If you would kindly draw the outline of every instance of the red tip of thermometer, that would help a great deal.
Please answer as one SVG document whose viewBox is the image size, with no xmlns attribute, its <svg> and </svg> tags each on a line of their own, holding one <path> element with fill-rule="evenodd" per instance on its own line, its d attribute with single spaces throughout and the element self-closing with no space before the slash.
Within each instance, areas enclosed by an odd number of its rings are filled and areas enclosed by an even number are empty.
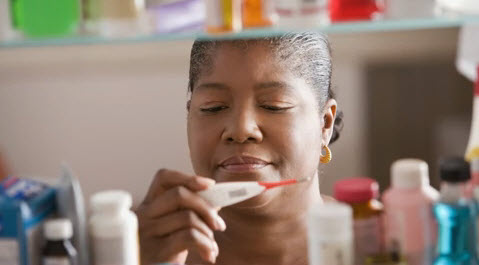
<svg viewBox="0 0 479 265">
<path fill-rule="evenodd" d="M 248 199 L 254 197 L 271 188 L 289 185 L 309 181 L 311 178 L 304 178 L 302 179 L 295 179 L 276 182 L 258 182 L 254 181 L 238 182 L 227 182 L 219 183 L 209 188 L 209 189 L 198 192 L 198 195 L 215 207 L 223 207 L 231 205 Z"/>
<path fill-rule="evenodd" d="M 275 182 L 258 182 L 259 185 L 263 186 L 267 189 L 275 188 L 276 187 L 289 185 L 298 183 L 305 182 L 310 180 L 310 178 L 303 178 L 301 179 L 293 179 L 281 181 Z"/>
</svg>

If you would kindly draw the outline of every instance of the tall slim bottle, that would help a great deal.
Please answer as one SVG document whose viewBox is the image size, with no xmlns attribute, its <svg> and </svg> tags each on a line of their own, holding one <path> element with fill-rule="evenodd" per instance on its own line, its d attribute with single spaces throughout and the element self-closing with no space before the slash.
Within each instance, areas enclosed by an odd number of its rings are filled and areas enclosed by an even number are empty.
<svg viewBox="0 0 479 265">
<path fill-rule="evenodd" d="M 434 205 L 433 210 L 438 223 L 439 233 L 437 247 L 437 255 L 433 264 L 436 265 L 475 265 L 479 264 L 476 248 L 477 234 L 477 225 L 476 227 L 477 212 L 476 203 L 465 195 L 466 183 L 470 178 L 470 171 L 469 164 L 461 158 L 451 158 L 441 162 L 440 174 L 442 182 L 440 192 L 440 198 L 438 203 Z"/>
</svg>

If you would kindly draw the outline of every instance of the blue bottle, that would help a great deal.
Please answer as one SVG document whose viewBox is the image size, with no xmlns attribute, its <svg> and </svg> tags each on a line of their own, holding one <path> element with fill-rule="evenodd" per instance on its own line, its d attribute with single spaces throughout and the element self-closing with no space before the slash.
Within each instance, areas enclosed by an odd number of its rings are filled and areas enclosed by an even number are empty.
<svg viewBox="0 0 479 265">
<path fill-rule="evenodd" d="M 440 174 L 442 182 L 440 192 L 440 197 L 439 202 L 435 204 L 433 210 L 438 223 L 439 233 L 438 232 L 437 253 L 434 265 L 478 265 L 479 263 L 476 249 L 477 233 L 476 223 L 477 217 L 477 207 L 475 203 L 472 199 L 466 197 L 464 193 L 466 183 L 470 178 L 470 165 L 461 158 L 450 158 L 441 162 Z"/>
</svg>

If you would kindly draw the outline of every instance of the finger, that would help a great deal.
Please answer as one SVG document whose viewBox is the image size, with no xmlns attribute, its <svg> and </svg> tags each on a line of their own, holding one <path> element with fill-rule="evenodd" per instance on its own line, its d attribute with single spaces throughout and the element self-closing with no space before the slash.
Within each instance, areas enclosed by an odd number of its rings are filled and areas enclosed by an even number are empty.
<svg viewBox="0 0 479 265">
<path fill-rule="evenodd" d="M 146 237 L 163 237 L 174 232 L 190 228 L 194 228 L 210 238 L 211 239 L 215 238 L 213 232 L 196 213 L 190 210 L 185 210 L 183 211 L 179 211 L 172 214 L 161 217 L 157 219 L 148 220 L 148 224 L 143 225 L 141 229 L 141 234 Z"/>
<path fill-rule="evenodd" d="M 218 215 L 217 211 L 202 198 L 200 196 L 184 187 L 180 186 L 169 190 L 155 198 L 153 202 L 145 209 L 144 213 L 148 219 L 155 219 L 164 215 L 183 209 L 190 209 L 199 215 L 212 229 L 224 231 L 226 228 L 225 224 L 222 218 Z"/>
<path fill-rule="evenodd" d="M 197 230 L 193 228 L 188 229 L 180 230 L 170 235 L 164 239 L 165 253 L 168 256 L 170 256 L 185 250 L 195 250 L 203 259 L 212 263 L 215 263 L 218 252 L 218 248 L 216 242 Z"/>
<path fill-rule="evenodd" d="M 188 255 L 188 251 L 186 250 L 176 253 L 171 253 L 171 251 L 168 251 L 169 254 L 166 254 L 165 247 L 158 247 L 160 246 L 164 246 L 166 241 L 161 238 L 144 238 L 140 237 L 140 251 L 141 264 L 149 265 L 158 264 L 183 264 L 186 259 Z"/>
<path fill-rule="evenodd" d="M 184 186 L 194 191 L 197 191 L 205 189 L 209 187 L 215 183 L 214 180 L 200 176 L 196 176 L 184 174 L 180 172 L 166 169 L 160 169 L 156 174 L 151 184 L 144 201 L 147 202 L 151 201 L 159 194 L 173 187 L 180 186 Z"/>
</svg>

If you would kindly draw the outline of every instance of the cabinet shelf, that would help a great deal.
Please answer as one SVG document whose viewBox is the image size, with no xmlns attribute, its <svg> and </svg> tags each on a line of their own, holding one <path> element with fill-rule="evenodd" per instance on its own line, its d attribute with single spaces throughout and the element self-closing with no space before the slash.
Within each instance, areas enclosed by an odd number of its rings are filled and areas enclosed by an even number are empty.
<svg viewBox="0 0 479 265">
<path fill-rule="evenodd" d="M 115 44 L 153 42 L 158 42 L 201 39 L 207 40 L 220 39 L 237 39 L 254 38 L 276 36 L 292 30 L 296 31 L 313 30 L 321 31 L 327 34 L 343 34 L 369 32 L 378 32 L 401 31 L 425 29 L 444 28 L 459 27 L 468 23 L 479 23 L 479 16 L 456 16 L 452 17 L 435 17 L 408 19 L 386 20 L 335 23 L 327 26 L 312 28 L 303 28 L 289 29 L 277 27 L 254 29 L 244 30 L 237 33 L 214 35 L 201 32 L 189 32 L 146 35 L 122 38 L 106 38 L 99 36 L 78 35 L 69 37 L 59 38 L 31 39 L 0 42 L 0 48 L 11 48 L 30 47 L 53 46 L 78 45 Z"/>
</svg>

